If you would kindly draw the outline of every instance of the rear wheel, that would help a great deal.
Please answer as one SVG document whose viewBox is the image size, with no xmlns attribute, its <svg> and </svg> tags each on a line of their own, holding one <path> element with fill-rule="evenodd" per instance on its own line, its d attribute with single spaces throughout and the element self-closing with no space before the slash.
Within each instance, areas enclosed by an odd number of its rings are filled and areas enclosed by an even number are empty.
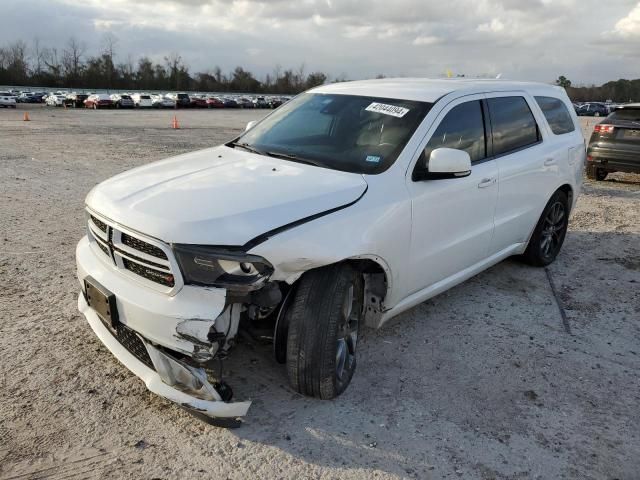
<svg viewBox="0 0 640 480">
<path fill-rule="evenodd" d="M 557 190 L 547 204 L 535 228 L 523 257 L 526 262 L 534 266 L 546 266 L 553 262 L 559 253 L 563 244 L 566 235 L 568 224 L 569 207 L 567 196 L 563 191 Z"/>
<path fill-rule="evenodd" d="M 341 394 L 349 384 L 356 369 L 356 350 L 359 327 L 362 323 L 364 296 L 364 286 L 362 274 L 347 264 L 338 264 L 310 271 L 304 274 L 296 288 L 292 302 L 287 311 L 288 328 L 286 356 L 289 381 L 295 390 L 305 395 L 325 399 L 331 399 Z"/>
</svg>

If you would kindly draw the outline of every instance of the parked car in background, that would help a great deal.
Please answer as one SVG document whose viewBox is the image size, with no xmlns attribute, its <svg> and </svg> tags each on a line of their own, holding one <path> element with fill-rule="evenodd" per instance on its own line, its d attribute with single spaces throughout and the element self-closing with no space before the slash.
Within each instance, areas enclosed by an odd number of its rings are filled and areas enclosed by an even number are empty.
<svg viewBox="0 0 640 480">
<path fill-rule="evenodd" d="M 152 106 L 155 108 L 175 108 L 175 100 L 160 94 L 151 95 Z"/>
<path fill-rule="evenodd" d="M 16 108 L 16 101 L 15 94 L 14 96 L 11 92 L 3 91 L 1 92 L 0 93 L 0 107 L 7 108 Z"/>
<path fill-rule="evenodd" d="M 640 103 L 632 103 L 618 106 L 610 115 L 594 127 L 589 143 L 587 153 L 587 165 L 586 170 L 588 178 L 601 181 L 605 179 L 608 173 L 618 172 L 640 173 Z"/>
<path fill-rule="evenodd" d="M 187 108 L 191 106 L 191 103 L 189 95 L 185 93 L 168 93 L 166 96 L 174 101 L 177 108 Z"/>
<path fill-rule="evenodd" d="M 207 108 L 208 106 L 206 98 L 202 96 L 196 95 L 191 95 L 190 98 L 190 106 L 193 108 Z"/>
<path fill-rule="evenodd" d="M 104 108 L 111 108 L 113 104 L 110 94 L 91 94 L 84 102 L 85 108 L 91 108 L 95 109 Z"/>
<path fill-rule="evenodd" d="M 239 108 L 239 106 L 235 99 L 228 97 L 227 97 L 223 99 L 223 106 L 226 108 Z"/>
<path fill-rule="evenodd" d="M 55 107 L 59 107 L 63 106 L 66 99 L 66 94 L 59 93 L 55 93 L 53 94 L 49 94 L 46 98 L 46 105 Z"/>
<path fill-rule="evenodd" d="M 269 97 L 267 101 L 268 107 L 272 109 L 277 108 L 283 104 L 283 101 L 278 97 Z"/>
<path fill-rule="evenodd" d="M 134 108 L 134 102 L 132 98 L 129 94 L 111 94 L 110 98 L 112 102 L 112 106 L 119 109 L 122 108 Z"/>
<path fill-rule="evenodd" d="M 84 106 L 84 101 L 88 98 L 88 94 L 73 92 L 66 95 L 64 102 L 65 106 L 75 108 Z"/>
<path fill-rule="evenodd" d="M 232 390 L 222 379 L 220 362 L 229 355 L 241 324 L 268 331 L 276 361 L 285 365 L 292 390 L 319 399 L 334 399 L 348 388 L 358 365 L 357 350 L 364 325 L 377 328 L 398 315 L 515 254 L 536 268 L 548 266 L 560 254 L 571 213 L 581 189 L 585 156 L 584 137 L 564 89 L 542 84 L 500 81 L 389 79 L 325 85 L 301 94 L 224 145 L 145 165 L 95 185 L 86 198 L 85 234 L 76 248 L 78 307 L 98 337 L 116 357 L 153 391 L 199 416 L 227 423 L 246 414 L 251 402 L 231 402 Z"/>
<path fill-rule="evenodd" d="M 18 103 L 39 103 L 41 99 L 41 95 L 39 98 L 36 93 L 30 92 L 21 92 L 16 99 L 17 104 Z"/>
<path fill-rule="evenodd" d="M 266 100 L 265 101 L 265 97 L 259 96 L 260 97 L 256 97 L 252 100 L 254 108 L 268 108 L 268 104 Z"/>
<path fill-rule="evenodd" d="M 224 108 L 224 104 L 223 100 L 217 97 L 208 97 L 206 101 L 207 103 L 208 108 Z"/>
<path fill-rule="evenodd" d="M 580 106 L 577 111 L 577 114 L 581 116 L 595 116 L 593 117 L 607 116 L 609 113 L 609 109 L 605 104 L 597 102 L 589 102 L 591 103 L 586 103 Z"/>
<path fill-rule="evenodd" d="M 240 97 L 235 100 L 240 108 L 254 108 L 254 106 L 253 101 L 246 97 Z"/>
<path fill-rule="evenodd" d="M 134 93 L 131 97 L 133 100 L 135 108 L 150 108 L 154 106 L 152 96 L 148 94 L 142 93 Z"/>
</svg>

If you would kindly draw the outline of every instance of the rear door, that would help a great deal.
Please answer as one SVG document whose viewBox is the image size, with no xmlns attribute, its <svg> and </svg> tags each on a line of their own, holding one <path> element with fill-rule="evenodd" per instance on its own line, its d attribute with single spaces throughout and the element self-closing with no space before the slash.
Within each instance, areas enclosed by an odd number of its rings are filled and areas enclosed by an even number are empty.
<svg viewBox="0 0 640 480">
<path fill-rule="evenodd" d="M 548 140 L 548 131 L 539 110 L 535 106 L 533 98 L 524 92 L 502 92 L 486 95 L 492 134 L 492 157 L 496 161 L 499 174 L 499 190 L 494 220 L 495 224 L 494 233 L 490 249 L 491 253 L 496 253 L 520 243 L 526 242 L 536 223 L 557 182 L 560 166 L 568 161 L 568 149 L 559 149 Z"/>
</svg>

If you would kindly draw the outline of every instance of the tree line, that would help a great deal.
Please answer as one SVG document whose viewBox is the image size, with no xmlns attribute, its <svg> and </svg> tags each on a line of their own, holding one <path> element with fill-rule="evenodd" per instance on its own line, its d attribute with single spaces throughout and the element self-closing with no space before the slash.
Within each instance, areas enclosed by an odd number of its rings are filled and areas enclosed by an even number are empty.
<svg viewBox="0 0 640 480">
<path fill-rule="evenodd" d="M 589 101 L 600 101 L 604 102 L 608 100 L 619 103 L 635 101 L 640 101 L 640 79 L 629 80 L 625 79 L 621 79 L 614 81 L 610 81 L 600 86 L 591 85 L 591 86 L 574 86 L 571 81 L 564 76 L 560 76 L 556 81 L 556 84 L 563 87 L 572 101 L 580 102 Z"/>
<path fill-rule="evenodd" d="M 71 36 L 62 48 L 45 46 L 37 38 L 29 44 L 21 40 L 0 46 L 0 85 L 41 86 L 62 88 L 131 90 L 200 91 L 294 94 L 324 83 L 330 79 L 322 72 L 306 73 L 304 64 L 296 69 L 284 69 L 277 64 L 272 72 L 259 79 L 251 72 L 239 66 L 227 74 L 218 66 L 204 72 L 192 73 L 180 54 L 172 53 L 164 57 L 163 61 L 155 62 L 145 56 L 135 59 L 130 55 L 120 59 L 116 55 L 117 38 L 109 33 L 103 37 L 100 52 L 88 56 L 86 44 Z M 333 81 L 345 80 L 338 78 Z"/>
<path fill-rule="evenodd" d="M 44 46 L 37 37 L 29 44 L 21 40 L 0 46 L 0 85 L 43 86 L 54 88 L 86 89 L 194 91 L 240 92 L 294 94 L 330 81 L 346 81 L 344 76 L 331 79 L 323 72 L 306 73 L 304 65 L 296 69 L 284 69 L 278 65 L 268 74 L 259 79 L 251 72 L 239 66 L 227 74 L 218 66 L 203 72 L 192 73 L 180 54 L 175 52 L 165 56 L 161 62 L 155 62 L 145 55 L 135 60 L 131 55 L 119 59 L 116 55 L 117 38 L 109 32 L 102 39 L 98 54 L 88 55 L 86 44 L 71 36 L 63 47 Z M 624 102 L 640 100 L 640 79 L 630 80 L 622 79 L 608 82 L 600 86 L 576 86 L 564 75 L 555 80 L 557 85 L 564 87 L 572 101 L 605 101 Z"/>
</svg>

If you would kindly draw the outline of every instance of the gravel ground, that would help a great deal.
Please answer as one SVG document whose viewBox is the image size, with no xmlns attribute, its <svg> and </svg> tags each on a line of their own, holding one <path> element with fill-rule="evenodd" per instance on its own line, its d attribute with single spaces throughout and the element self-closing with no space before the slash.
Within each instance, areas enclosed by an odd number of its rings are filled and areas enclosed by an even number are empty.
<svg viewBox="0 0 640 480">
<path fill-rule="evenodd" d="M 287 386 L 286 371 L 271 359 L 270 347 L 240 344 L 224 368 L 237 397 L 255 400 L 245 424 L 238 430 L 222 430 L 202 423 L 173 405 L 153 395 L 104 348 L 75 308 L 79 289 L 75 275 L 74 246 L 83 233 L 83 198 L 93 185 L 123 170 L 174 154 L 214 145 L 231 137 L 261 111 L 178 111 L 182 130 L 169 129 L 173 111 L 126 112 L 49 109 L 33 106 L 0 112 L 0 478 L 159 478 L 250 478 L 593 479 L 637 480 L 640 469 L 640 380 L 640 175 L 614 175 L 605 182 L 587 182 L 573 217 L 563 252 L 549 270 L 568 319 L 568 334 L 545 271 L 508 260 L 398 317 L 380 330 L 366 332 L 359 351 L 359 369 L 347 393 L 332 402 L 302 398 Z M 21 122 L 23 108 L 28 108 L 32 122 Z M 586 133 L 596 121 L 582 120 Z"/>
</svg>

